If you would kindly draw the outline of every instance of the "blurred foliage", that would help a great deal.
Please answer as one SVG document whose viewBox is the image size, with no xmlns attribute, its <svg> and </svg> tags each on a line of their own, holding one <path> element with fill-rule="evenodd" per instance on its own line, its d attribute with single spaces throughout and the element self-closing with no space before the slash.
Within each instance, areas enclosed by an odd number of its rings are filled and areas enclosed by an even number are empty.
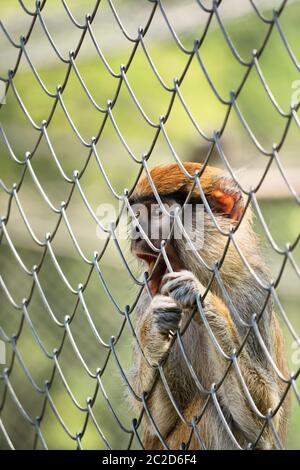
<svg viewBox="0 0 300 470">
<path fill-rule="evenodd" d="M 66 315 L 70 315 L 72 319 L 70 330 L 82 357 L 90 371 L 95 374 L 98 369 L 103 369 L 102 385 L 118 417 L 130 430 L 132 417 L 124 403 L 125 386 L 112 355 L 106 365 L 108 350 L 95 338 L 81 304 L 76 308 L 76 297 L 70 293 L 55 270 L 51 261 L 47 257 L 38 276 L 41 286 L 57 320 L 63 322 Z M 35 287 L 35 292 L 28 308 L 29 323 L 25 320 L 17 345 L 18 353 L 38 387 L 43 389 L 47 380 L 52 377 L 53 361 L 46 357 L 33 334 L 30 325 L 34 327 L 45 350 L 51 355 L 54 349 L 59 349 L 63 341 L 64 329 L 55 325 Z M 108 344 L 112 336 L 118 337 L 125 318 L 114 309 L 97 276 L 94 272 L 84 293 L 84 299 L 98 333 L 104 343 Z M 91 378 L 78 358 L 68 336 L 58 360 L 60 367 L 77 403 L 85 408 L 87 397 L 94 397 L 97 381 Z M 67 393 L 57 371 L 49 389 L 53 405 L 72 434 L 82 431 L 86 413 L 78 410 Z M 129 440 L 129 436 L 121 430 L 110 411 L 100 387 L 97 393 L 97 404 L 93 408 L 93 413 L 105 437 L 113 448 L 123 448 Z M 16 302 L 21 302 L 22 298 L 28 295 L 32 281 L 24 275 L 9 250 L 2 247 L 0 254 L 1 271 Z M 8 396 L 2 417 L 6 424 L 9 435 L 14 436 L 14 442 L 17 448 L 30 448 L 34 441 L 34 430 L 20 415 L 13 400 Z M 32 417 L 40 415 L 44 401 L 44 396 L 35 390 L 16 360 L 10 379 L 22 404 Z M 56 448 L 58 444 L 60 448 L 75 448 L 76 444 L 66 433 L 48 402 L 40 429 L 49 448 Z M 119 270 L 115 270 L 110 266 L 101 267 L 106 281 L 110 287 L 118 279 L 118 291 L 114 298 L 120 302 L 123 310 L 130 297 L 130 287 L 125 275 Z M 7 335 L 18 334 L 21 316 L 21 312 L 12 308 L 1 290 L 0 296 L 1 312 L 1 324 Z M 116 347 L 116 353 L 125 371 L 129 367 L 131 335 L 126 325 Z M 83 282 L 87 275 L 83 270 L 82 263 L 69 258 L 59 258 L 59 263 L 72 284 L 78 276 Z M 85 448 L 105 448 L 90 418 L 82 443 Z M 30 266 L 38 254 L 22 249 L 18 251 L 26 265 Z M 8 352 L 7 365 L 11 358 L 11 348 L 7 347 Z M 3 438 L 1 434 L 0 449 L 4 447 Z M 1 397 L 3 393 L 3 385 L 1 381 Z"/>
<path fill-rule="evenodd" d="M 247 121 L 262 145 L 268 148 L 280 139 L 285 123 L 269 100 L 256 71 L 253 69 L 238 100 L 238 104 Z M 216 88 L 224 99 L 228 99 L 230 90 L 236 90 L 246 70 L 233 56 L 218 25 L 213 22 L 200 51 L 201 57 Z M 208 135 L 221 126 L 226 110 L 214 96 L 195 57 L 180 90 L 196 120 Z M 292 82 L 298 78 L 295 69 L 276 30 L 274 30 L 259 62 L 267 83 L 276 99 L 285 112 L 289 110 L 292 92 Z M 166 110 L 172 96 L 161 87 L 140 47 L 132 62 L 127 77 L 132 88 L 149 118 L 156 123 Z M 126 141 L 138 157 L 149 150 L 155 132 L 142 119 L 124 84 L 112 113 Z M 73 70 L 63 96 L 63 100 L 70 115 L 82 136 L 88 141 L 98 132 L 103 115 L 93 108 L 75 74 Z M 98 56 L 90 57 L 80 53 L 76 62 L 79 71 L 91 94 L 99 106 L 105 109 L 107 101 L 113 99 L 119 82 L 108 73 Z M 31 116 L 38 125 L 49 115 L 53 102 L 41 88 L 31 70 L 26 67 L 26 60 L 22 59 L 20 69 L 14 81 L 17 90 Z M 180 52 L 170 37 L 159 41 L 146 36 L 145 43 L 160 74 L 168 86 L 172 86 L 174 77 L 180 77 L 187 60 L 186 55 Z M 253 13 L 226 24 L 227 31 L 243 60 L 251 60 L 252 50 L 259 47 L 268 27 Z M 63 158 L 62 165 L 67 172 L 83 166 L 84 155 L 78 155 L 78 143 L 59 104 L 49 129 L 49 133 L 59 155 L 65 153 L 68 145 L 68 155 L 74 154 L 72 158 Z M 186 160 L 195 147 L 199 148 L 206 143 L 200 140 L 176 97 L 174 108 L 166 126 L 167 131 L 182 160 Z M 7 98 L 7 107 L 1 118 L 7 133 L 13 139 L 15 151 L 24 155 L 24 146 L 31 151 L 36 138 L 11 90 Z M 128 168 L 128 160 L 111 124 L 107 122 L 99 144 L 103 162 L 111 168 Z M 295 2 L 285 9 L 281 19 L 282 27 L 288 24 L 287 37 L 296 55 L 300 53 L 297 18 L 300 10 L 299 2 Z M 58 60 L 50 66 L 38 66 L 38 71 L 48 90 L 54 93 L 57 86 L 63 82 L 67 72 L 67 65 L 63 65 Z M 249 151 L 249 158 L 243 157 L 243 166 L 250 164 L 255 149 L 233 111 L 223 137 L 223 141 L 238 137 Z M 120 47 L 108 47 L 107 59 L 114 72 L 119 73 L 121 63 L 126 64 L 133 46 L 126 47 L 126 43 Z M 153 159 L 170 158 L 170 154 L 161 138 Z M 298 135 L 291 129 L 289 133 L 290 144 L 294 149 L 298 142 Z M 12 169 L 5 158 L 2 168 L 4 175 L 11 175 Z M 184 44 L 191 49 L 195 36 L 184 35 Z M 285 147 L 285 160 L 296 157 L 296 153 L 291 152 Z M 126 173 L 118 175 L 121 185 L 126 186 Z M 45 56 L 52 54 L 51 46 L 45 41 Z M 230 158 L 235 162 L 241 159 L 231 151 Z M 50 166 L 48 177 L 57 178 Z M 101 36 L 96 28 L 95 33 L 101 47 Z M 48 154 L 41 154 L 40 159 L 48 158 Z M 87 34 L 86 43 L 91 41 Z M 30 42 L 27 49 L 30 55 Z"/>
</svg>

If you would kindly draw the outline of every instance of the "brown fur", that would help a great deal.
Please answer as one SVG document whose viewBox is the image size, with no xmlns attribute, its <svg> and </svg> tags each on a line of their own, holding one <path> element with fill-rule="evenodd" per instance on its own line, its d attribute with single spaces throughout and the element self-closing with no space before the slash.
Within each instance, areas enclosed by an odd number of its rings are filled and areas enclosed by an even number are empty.
<svg viewBox="0 0 300 470">
<path fill-rule="evenodd" d="M 227 239 L 214 226 L 209 215 L 205 214 L 204 248 L 199 252 L 201 260 L 191 251 L 186 251 L 184 241 L 175 240 L 174 244 L 179 261 L 180 269 L 189 270 L 174 274 L 179 287 L 173 291 L 168 288 L 172 279 L 167 274 L 163 281 L 162 294 L 157 295 L 150 301 L 146 291 L 142 296 L 138 309 L 137 334 L 140 344 L 149 363 L 143 358 L 138 345 L 134 343 L 134 363 L 130 376 L 135 392 L 140 395 L 150 390 L 156 375 L 155 366 L 164 360 L 164 374 L 173 397 L 180 411 L 189 425 L 182 421 L 175 409 L 161 380 L 157 381 L 147 401 L 150 412 L 162 436 L 170 449 L 180 449 L 182 443 L 188 443 L 190 449 L 202 448 L 196 433 L 198 432 L 207 449 L 233 449 L 237 447 L 225 429 L 211 397 L 207 405 L 207 394 L 200 391 L 186 364 L 177 341 L 170 347 L 170 339 L 158 332 L 154 319 L 163 306 L 164 312 L 172 312 L 172 305 L 182 308 L 182 319 L 179 326 L 183 328 L 192 311 L 190 301 L 198 293 L 203 294 L 211 275 L 205 266 L 221 259 Z M 252 408 L 233 365 L 222 382 L 228 364 L 215 345 L 197 311 L 182 338 L 188 360 L 201 384 L 206 390 L 210 390 L 213 383 L 217 384 L 222 381 L 216 392 L 216 397 L 225 419 L 239 446 L 246 447 L 249 442 L 255 443 L 265 422 Z M 226 304 L 227 299 L 216 280 L 212 283 L 211 288 L 203 303 L 203 311 L 215 338 L 226 355 L 231 355 L 234 349 L 238 349 L 248 330 L 236 320 L 234 309 L 240 318 L 249 323 L 253 314 L 259 315 L 268 293 L 257 283 L 244 265 L 234 246 L 230 245 L 220 272 L 224 285 L 232 304 Z M 252 331 L 237 360 L 244 382 L 259 412 L 266 416 L 269 408 L 275 410 L 287 386 L 277 377 Z M 288 374 L 282 334 L 270 301 L 269 301 L 258 324 L 260 333 L 266 346 L 282 374 L 287 378 Z M 238 245 L 251 267 L 262 280 L 267 282 L 268 274 L 260 255 L 258 243 L 252 228 L 252 215 L 249 208 L 234 237 Z M 181 191 L 187 194 L 194 183 L 184 175 L 177 164 L 158 166 L 151 171 L 151 177 L 160 195 L 166 195 Z M 216 192 L 220 201 L 219 189 L 233 197 L 234 201 L 242 201 L 241 193 L 232 181 L 215 168 L 207 167 L 200 178 L 203 191 L 209 198 Z M 271 420 L 283 444 L 285 440 L 289 402 L 288 398 Z M 162 449 L 162 445 L 153 426 L 146 418 L 143 424 L 143 444 L 146 449 Z M 236 219 L 236 206 L 231 218 L 224 217 L 224 212 L 209 199 L 219 227 L 226 231 Z M 263 449 L 276 448 L 276 440 L 268 424 L 255 447 Z M 140 180 L 134 194 L 135 200 L 153 195 L 149 180 L 145 177 Z M 184 168 L 192 175 L 201 168 L 201 164 L 187 163 Z M 197 425 L 197 432 L 191 432 L 191 424 L 193 417 L 197 420 L 205 405 L 205 409 Z M 185 298 L 180 296 L 188 284 L 189 296 Z M 142 405 L 133 400 L 134 409 L 141 410 Z M 226 205 L 232 208 L 225 196 Z"/>
<path fill-rule="evenodd" d="M 187 177 L 176 163 L 166 164 L 157 166 L 151 170 L 150 174 L 157 190 L 160 195 L 166 195 L 181 189 L 187 192 L 192 188 L 194 180 Z M 209 193 L 213 188 L 213 179 L 218 173 L 221 174 L 221 171 L 207 166 L 200 178 L 202 187 L 205 193 Z M 136 198 L 154 194 L 153 193 L 150 182 L 147 177 L 143 177 L 139 181 L 134 192 Z M 193 177 L 196 171 L 200 171 L 202 167 L 201 163 L 190 162 L 188 163 L 184 163 L 185 170 Z M 195 187 L 194 192 L 195 195 L 199 194 L 198 189 Z"/>
</svg>

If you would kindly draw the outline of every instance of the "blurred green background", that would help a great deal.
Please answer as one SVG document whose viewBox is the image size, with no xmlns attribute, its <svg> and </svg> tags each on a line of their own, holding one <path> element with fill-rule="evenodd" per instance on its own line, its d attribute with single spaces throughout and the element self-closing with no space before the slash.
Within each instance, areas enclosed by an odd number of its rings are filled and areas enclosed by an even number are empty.
<svg viewBox="0 0 300 470">
<path fill-rule="evenodd" d="M 271 235 L 280 249 L 295 241 L 299 233 L 299 208 L 273 161 L 267 177 L 257 193 L 260 208 Z M 253 68 L 238 99 L 239 108 L 262 147 L 270 151 L 273 144 L 280 141 L 286 122 L 271 103 L 256 71 Z M 221 139 L 226 155 L 245 189 L 256 185 L 270 159 L 258 151 L 233 110 Z M 200 55 L 215 86 L 222 97 L 228 99 L 231 90 L 236 90 L 246 70 L 234 57 L 215 18 L 200 49 Z M 284 112 L 289 112 L 294 82 L 300 78 L 275 27 L 258 63 L 270 90 Z M 227 109 L 214 96 L 195 57 L 180 88 L 182 95 L 199 126 L 209 135 L 222 124 Z M 260 20 L 248 3 L 230 0 L 221 4 L 219 13 L 240 56 L 248 62 L 254 49 L 259 49 L 269 25 Z M 166 111 L 172 95 L 161 86 L 151 68 L 140 45 L 125 76 L 148 117 L 156 123 Z M 171 88 L 175 77 L 180 77 L 189 58 L 176 45 L 158 9 L 144 43 L 162 79 Z M 113 189 L 119 194 L 133 185 L 139 169 L 121 144 L 109 119 L 96 147 Z M 155 132 L 143 119 L 123 83 L 112 113 L 125 141 L 138 159 L 150 149 Z M 119 81 L 110 75 L 97 54 L 91 39 L 87 33 L 76 61 L 79 72 L 94 100 L 103 108 L 115 95 Z M 107 1 L 102 1 L 92 27 L 97 41 L 112 70 L 118 74 L 121 64 L 127 64 L 133 45 L 122 35 Z M 58 104 L 48 130 L 53 148 L 66 175 L 71 178 L 74 170 L 82 170 L 89 152 L 79 141 Z M 99 334 L 105 344 L 122 329 L 124 318 L 113 305 L 94 270 L 84 294 L 84 299 Z M 207 142 L 198 135 L 177 97 L 166 125 L 168 135 L 181 160 L 203 161 L 208 149 Z M 22 111 L 11 88 L 0 112 L 0 122 L 16 156 L 23 161 L 26 152 L 33 150 L 39 136 Z M 88 142 L 98 133 L 103 117 L 91 104 L 73 70 L 63 94 L 63 102 L 82 137 Z M 68 67 L 57 58 L 38 21 L 26 49 L 44 84 L 52 94 L 64 80 Z M 13 84 L 34 122 L 38 125 L 49 116 L 53 101 L 41 87 L 23 56 Z M 168 17 L 185 47 L 191 50 L 195 38 L 201 37 L 207 16 L 194 1 L 163 1 Z M 110 242 L 100 263 L 104 279 L 121 310 L 134 302 L 137 291 L 120 258 L 114 244 Z M 18 196 L 35 235 L 42 240 L 56 225 L 57 217 L 45 203 L 27 170 Z M 32 160 L 32 168 L 55 208 L 68 198 L 71 187 L 62 177 L 43 138 Z M 38 277 L 48 302 L 59 322 L 74 312 L 77 297 L 68 290 L 47 253 Z M 58 362 L 78 404 L 85 408 L 87 398 L 95 393 L 96 381 L 89 376 L 67 336 Z M 101 252 L 105 242 L 97 237 L 96 226 L 75 187 L 67 212 L 68 220 L 86 257 L 91 260 L 94 250 Z M 43 11 L 43 18 L 61 54 L 68 59 L 69 50 L 75 50 L 81 31 L 72 24 L 59 0 L 50 0 Z M 89 325 L 84 308 L 79 304 L 70 329 L 79 350 L 90 371 L 104 366 L 108 350 L 97 341 Z M 52 375 L 53 362 L 42 352 L 26 321 L 17 342 L 19 354 L 38 387 L 42 388 Z M 52 243 L 58 262 L 73 288 L 87 279 L 89 268 L 80 258 L 62 221 Z M 53 322 L 35 286 L 27 312 L 44 347 L 50 353 L 61 344 L 64 330 Z M 30 294 L 33 279 L 21 270 L 4 236 L 0 249 L 0 271 L 11 295 L 18 304 Z M 124 384 L 114 358 L 110 356 L 102 377 L 105 391 L 122 425 L 130 430 L 133 416 L 124 397 Z M 43 250 L 31 239 L 13 200 L 7 230 L 24 264 L 30 269 L 41 260 Z M 73 436 L 84 428 L 85 413 L 77 409 L 56 372 L 50 390 L 50 400 Z M 1 417 L 16 448 L 30 448 L 34 441 L 34 429 L 26 421 L 8 393 Z M 93 410 L 95 419 L 112 448 L 126 448 L 130 435 L 122 430 L 112 414 L 100 387 Z M 277 291 L 288 318 L 296 332 L 300 332 L 298 278 L 288 260 Z M 119 206 L 108 188 L 93 156 L 80 182 L 87 199 L 95 210 L 103 202 Z M 16 359 L 10 379 L 20 401 L 31 417 L 38 416 L 43 408 L 44 395 L 36 391 Z M 290 183 L 300 192 L 299 129 L 293 120 L 284 144 L 278 154 Z M 114 4 L 129 34 L 136 36 L 138 27 L 145 24 L 153 4 L 147 1 L 117 0 Z M 76 442 L 69 437 L 48 402 L 40 428 L 49 448 L 76 448 Z M 27 32 L 30 19 L 16 1 L 0 0 L 0 18 L 14 41 Z M 299 24 L 300 1 L 287 3 L 279 21 L 296 58 L 300 58 Z M 8 189 L 21 179 L 23 167 L 12 160 L 4 141 L 0 138 L 0 178 Z M 0 325 L 8 336 L 18 333 L 22 314 L 12 307 L 0 289 Z M 272 275 L 276 279 L 284 258 L 271 247 L 261 223 L 257 218 L 256 225 Z M 0 76 L 5 77 L 16 61 L 17 51 L 0 31 Z M 300 448 L 300 407 L 294 396 L 289 427 L 288 448 Z M 126 324 L 115 349 L 123 369 L 129 369 L 131 333 Z M 81 441 L 84 448 L 105 448 L 91 417 Z M 173 159 L 164 138 L 159 135 L 148 166 Z M 95 1 L 70 0 L 68 4 L 77 21 L 84 25 L 85 14 L 92 11 Z M 282 321 L 291 370 L 298 370 L 300 362 L 291 334 Z M 256 3 L 267 18 L 272 18 L 272 12 L 281 2 L 261 1 Z M 137 268 L 131 258 L 126 241 L 119 240 L 126 259 L 137 275 Z M 0 213 L 7 214 L 8 196 L 0 187 Z M 210 162 L 222 168 L 222 160 L 214 153 Z M 300 261 L 299 245 L 292 253 L 296 262 Z M 25 1 L 26 6 L 34 11 L 34 1 Z M 0 380 L 0 404 L 5 388 Z M 8 345 L 6 363 L 10 363 L 11 349 Z M 0 448 L 7 447 L 0 432 Z"/>
</svg>

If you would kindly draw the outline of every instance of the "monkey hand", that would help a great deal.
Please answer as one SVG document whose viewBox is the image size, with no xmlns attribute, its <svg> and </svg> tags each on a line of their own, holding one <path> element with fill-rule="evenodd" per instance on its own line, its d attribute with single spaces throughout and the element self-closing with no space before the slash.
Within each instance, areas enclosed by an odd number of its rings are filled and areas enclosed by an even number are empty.
<svg viewBox="0 0 300 470">
<path fill-rule="evenodd" d="M 161 291 L 162 294 L 171 298 L 183 309 L 190 308 L 196 304 L 197 297 L 203 293 L 205 289 L 192 272 L 185 270 L 180 271 L 168 273 L 163 277 Z"/>
<path fill-rule="evenodd" d="M 144 348 L 145 354 L 150 364 L 155 366 L 159 364 L 165 356 L 169 349 L 172 337 L 179 328 L 180 326 L 182 315 L 182 310 L 178 304 L 170 297 L 161 295 L 156 295 L 151 301 L 143 327 L 143 332 L 141 337 L 144 344 Z"/>
<path fill-rule="evenodd" d="M 153 312 L 152 311 L 153 319 L 153 323 L 155 328 L 160 335 L 167 338 L 170 336 L 170 332 L 173 333 L 179 328 L 182 314 L 182 310 L 178 305 L 172 298 L 162 295 L 158 295 L 153 298 L 152 304 Z"/>
</svg>

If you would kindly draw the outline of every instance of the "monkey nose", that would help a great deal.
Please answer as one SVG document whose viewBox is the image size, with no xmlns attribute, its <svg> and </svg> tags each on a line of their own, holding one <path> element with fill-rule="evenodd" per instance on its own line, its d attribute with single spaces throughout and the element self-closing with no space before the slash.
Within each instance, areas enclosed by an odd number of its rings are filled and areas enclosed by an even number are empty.
<svg viewBox="0 0 300 470">
<path fill-rule="evenodd" d="M 141 233 L 139 227 L 136 225 L 132 225 L 131 230 L 131 236 L 132 240 L 142 239 L 141 238 Z"/>
</svg>

